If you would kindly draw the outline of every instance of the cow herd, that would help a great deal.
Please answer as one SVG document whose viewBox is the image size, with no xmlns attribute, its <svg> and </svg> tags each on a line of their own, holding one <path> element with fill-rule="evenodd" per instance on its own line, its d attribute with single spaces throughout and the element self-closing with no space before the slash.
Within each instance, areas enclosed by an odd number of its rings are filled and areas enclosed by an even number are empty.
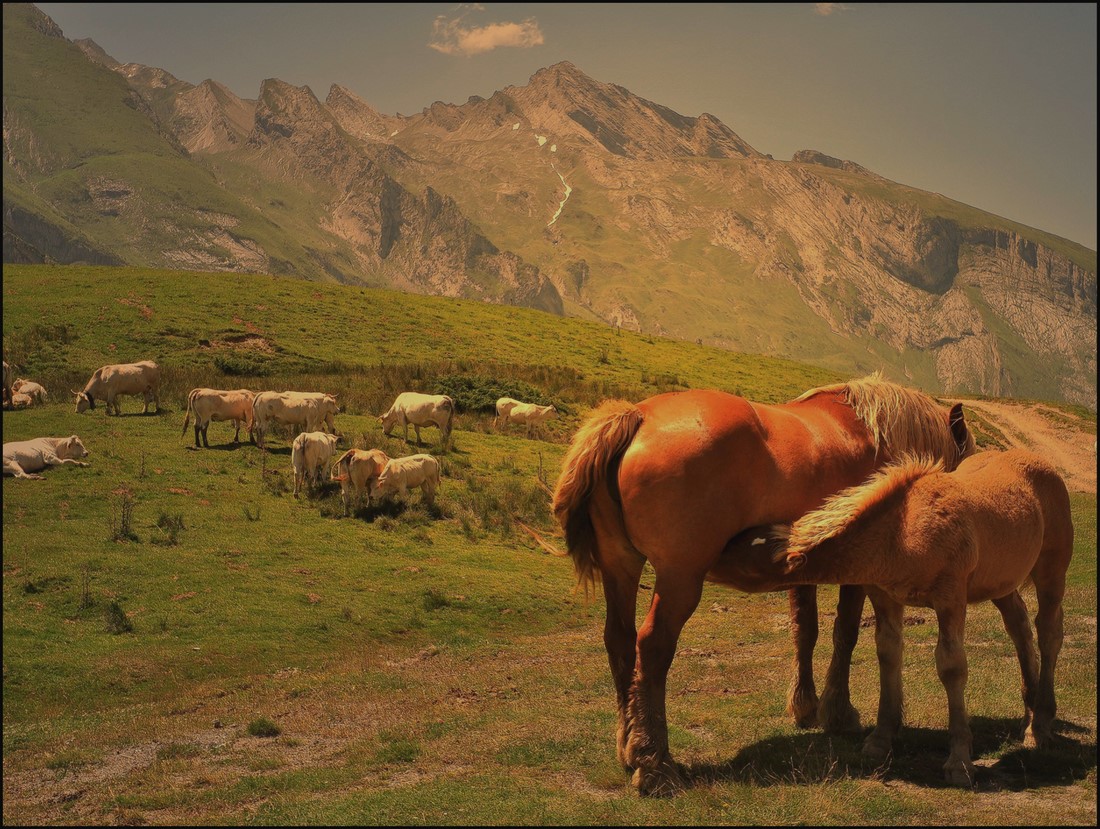
<svg viewBox="0 0 1100 829">
<path fill-rule="evenodd" d="M 262 449 L 275 428 L 289 429 L 294 438 L 290 449 L 296 499 L 304 486 L 320 486 L 325 479 L 340 481 L 345 516 L 364 502 L 396 495 L 405 497 L 410 489 L 421 489 L 424 502 L 431 506 L 440 483 L 440 462 L 428 453 L 392 458 L 380 449 L 349 449 L 334 460 L 341 437 L 334 424 L 339 408 L 335 395 L 321 392 L 229 390 L 196 387 L 188 393 L 182 435 L 193 421 L 195 448 L 209 447 L 208 430 L 212 422 L 232 422 L 235 428 L 234 443 L 239 443 L 242 425 L 247 430 L 250 440 Z M 153 406 L 159 413 L 160 368 L 153 360 L 104 366 L 96 370 L 81 391 L 72 390 L 77 414 L 96 408 L 96 401 L 102 401 L 108 414 L 121 415 L 119 398 L 125 395 L 142 396 L 144 414 Z M 407 444 L 410 425 L 414 429 L 417 446 L 421 446 L 421 428 L 434 426 L 441 432 L 441 447 L 445 452 L 450 442 L 456 408 L 452 397 L 403 391 L 378 419 L 387 438 L 399 427 Z M 41 478 L 35 473 L 51 465 L 66 463 L 87 466 L 81 459 L 89 454 L 75 434 L 68 438 L 47 438 L 4 444 L 4 474 L 27 478 Z M 494 424 L 500 428 L 513 424 L 524 425 L 526 436 L 537 433 L 544 422 L 556 416 L 556 407 L 525 403 L 507 396 L 497 400 Z M 12 381 L 13 371 L 4 361 L 4 408 L 19 408 L 48 399 L 42 385 L 24 380 Z"/>
</svg>

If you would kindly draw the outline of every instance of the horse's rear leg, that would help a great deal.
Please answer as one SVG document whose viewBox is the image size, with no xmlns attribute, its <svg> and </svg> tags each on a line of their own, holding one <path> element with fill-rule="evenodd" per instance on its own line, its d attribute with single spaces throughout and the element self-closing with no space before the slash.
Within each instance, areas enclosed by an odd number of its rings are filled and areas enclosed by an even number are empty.
<svg viewBox="0 0 1100 829">
<path fill-rule="evenodd" d="M 1039 661 L 1036 651 L 1032 627 L 1027 614 L 1027 609 L 1018 590 L 992 601 L 1001 613 L 1005 628 L 1013 641 L 1021 668 L 1024 709 L 1023 731 L 1026 740 L 1031 727 L 1038 689 Z"/>
<path fill-rule="evenodd" d="M 833 650 L 818 708 L 818 719 L 823 728 L 830 732 L 858 731 L 860 727 L 860 715 L 850 702 L 850 672 L 852 655 L 857 642 L 866 593 L 862 586 L 842 585 L 839 590 L 837 613 L 833 628 Z"/>
<path fill-rule="evenodd" d="M 627 760 L 626 746 L 631 732 L 631 722 L 628 709 L 629 693 L 633 680 L 636 661 L 636 607 L 638 587 L 644 560 L 639 557 L 636 567 L 618 568 L 611 572 L 603 572 L 602 577 L 603 588 L 607 606 L 604 634 L 605 645 L 616 692 L 618 717 L 616 740 L 618 760 L 628 772 L 634 769 Z"/>
<path fill-rule="evenodd" d="M 787 712 L 799 727 L 810 728 L 817 724 L 818 712 L 818 699 L 814 682 L 812 657 L 818 636 L 817 588 L 813 585 L 792 588 L 788 591 L 791 634 L 795 648 L 794 675 L 788 691 Z"/>
<path fill-rule="evenodd" d="M 877 589 L 871 589 L 869 593 L 875 612 L 875 641 L 879 668 L 880 694 L 876 726 L 863 744 L 862 755 L 874 761 L 884 761 L 891 752 L 892 742 L 902 724 L 902 665 L 903 643 L 902 627 L 904 607 Z"/>
<path fill-rule="evenodd" d="M 637 664 L 628 702 L 628 718 L 632 727 L 626 745 L 625 764 L 635 769 L 633 783 L 643 795 L 667 796 L 676 793 L 684 784 L 681 772 L 669 753 L 666 711 L 666 681 L 681 630 L 698 605 L 703 585 L 703 573 L 696 575 L 688 573 L 663 574 L 657 571 L 651 605 L 637 639 Z"/>
<path fill-rule="evenodd" d="M 591 515 L 595 540 L 595 552 L 606 602 L 604 640 L 617 697 L 617 757 L 625 769 L 632 771 L 634 766 L 628 761 L 626 747 L 632 728 L 628 702 L 637 659 L 637 637 L 636 614 L 638 587 L 646 559 L 635 549 L 626 536 L 617 507 L 602 489 L 595 496 Z"/>
<path fill-rule="evenodd" d="M 1031 574 L 1035 585 L 1038 608 L 1035 620 L 1040 656 L 1040 669 L 1033 717 L 1030 730 L 1024 736 L 1025 745 L 1038 748 L 1047 745 L 1053 735 L 1053 727 L 1056 711 L 1054 675 L 1064 636 L 1064 622 L 1063 603 L 1066 571 L 1072 551 L 1071 540 L 1063 551 L 1041 553 L 1039 561 Z"/>
</svg>

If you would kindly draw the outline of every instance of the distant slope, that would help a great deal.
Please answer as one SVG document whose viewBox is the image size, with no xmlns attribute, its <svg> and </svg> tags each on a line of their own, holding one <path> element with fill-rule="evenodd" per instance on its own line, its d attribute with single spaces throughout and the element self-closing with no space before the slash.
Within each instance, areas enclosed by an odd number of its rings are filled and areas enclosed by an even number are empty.
<svg viewBox="0 0 1100 829">
<path fill-rule="evenodd" d="M 809 362 L 847 376 L 880 369 L 894 379 L 948 392 L 1067 400 L 1096 409 L 1096 254 L 1073 242 L 887 179 L 855 163 L 806 149 L 784 162 L 757 151 L 712 115 L 684 116 L 562 62 L 536 72 L 529 81 L 459 105 L 437 102 L 410 117 L 383 115 L 345 88 L 334 85 L 323 102 L 309 89 L 268 78 L 254 100 L 239 98 L 212 79 L 193 87 L 162 69 L 117 61 L 89 40 L 71 44 L 33 5 L 7 4 L 5 13 L 5 261 L 111 263 L 200 270 L 255 271 L 525 306 L 597 320 L 622 328 Z"/>
</svg>

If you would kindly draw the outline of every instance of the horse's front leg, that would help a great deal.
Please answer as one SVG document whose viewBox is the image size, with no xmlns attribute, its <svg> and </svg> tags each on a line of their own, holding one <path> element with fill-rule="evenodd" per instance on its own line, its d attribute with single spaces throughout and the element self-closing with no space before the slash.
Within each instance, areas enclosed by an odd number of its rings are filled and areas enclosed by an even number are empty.
<svg viewBox="0 0 1100 829">
<path fill-rule="evenodd" d="M 939 628 L 939 636 L 935 654 L 938 675 L 947 693 L 948 703 L 950 754 L 944 766 L 945 778 L 952 786 L 971 787 L 974 777 L 974 767 L 971 759 L 972 737 L 969 725 L 964 696 L 968 670 L 964 644 L 966 605 L 965 586 L 960 586 L 951 600 L 935 607 Z"/>
<path fill-rule="evenodd" d="M 653 597 L 649 611 L 638 636 L 636 668 L 628 702 L 628 718 L 631 728 L 626 744 L 625 764 L 635 769 L 633 783 L 643 795 L 666 796 L 674 794 L 685 785 L 682 772 L 669 753 L 666 711 L 666 681 L 681 630 L 698 605 L 703 585 L 703 574 L 665 573 L 657 571 Z"/>
<path fill-rule="evenodd" d="M 809 728 L 817 724 L 818 702 L 813 676 L 813 653 L 818 637 L 817 587 L 813 585 L 792 588 L 788 591 L 791 635 L 795 646 L 794 675 L 788 691 L 787 712 L 799 727 Z"/>
<path fill-rule="evenodd" d="M 825 731 L 832 732 L 858 731 L 860 727 L 860 715 L 850 702 L 850 672 L 852 655 L 857 642 L 866 593 L 862 586 L 842 585 L 839 589 L 837 613 L 833 628 L 833 650 L 818 708 L 818 720 Z"/>
<path fill-rule="evenodd" d="M 875 612 L 875 639 L 880 678 L 880 694 L 876 726 L 863 744 L 862 753 L 864 757 L 877 762 L 885 760 L 891 752 L 892 742 L 902 724 L 902 667 L 903 645 L 902 631 L 904 606 L 876 588 L 868 590 Z"/>
</svg>

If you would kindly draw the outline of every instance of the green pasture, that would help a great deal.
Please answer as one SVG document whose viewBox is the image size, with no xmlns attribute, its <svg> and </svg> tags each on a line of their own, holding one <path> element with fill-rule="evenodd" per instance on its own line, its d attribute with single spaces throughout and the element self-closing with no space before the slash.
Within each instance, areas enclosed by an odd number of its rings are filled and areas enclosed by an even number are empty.
<svg viewBox="0 0 1100 829">
<path fill-rule="evenodd" d="M 980 776 L 973 792 L 943 786 L 947 712 L 933 657 L 936 629 L 930 610 L 906 611 L 906 725 L 889 764 L 867 768 L 859 757 L 860 737 L 796 730 L 783 713 L 791 656 L 785 595 L 749 595 L 710 585 L 682 637 L 667 691 L 672 752 L 688 766 L 694 786 L 673 800 L 641 800 L 614 759 L 614 697 L 602 642 L 603 599 L 577 593 L 570 561 L 547 553 L 522 527 L 529 526 L 560 548 L 546 505 L 572 427 L 602 395 L 642 397 L 664 390 L 709 384 L 769 401 L 784 399 L 835 376 L 795 364 L 640 336 L 519 309 L 247 276 L 69 268 L 4 268 L 4 351 L 55 397 L 47 406 L 3 414 L 4 441 L 78 433 L 91 453 L 89 467 L 50 469 L 42 481 L 3 480 L 4 823 L 247 824 L 1096 824 L 1096 499 L 1075 494 L 1076 547 L 1066 602 L 1066 639 L 1058 672 L 1059 744 L 1040 754 L 1023 750 L 1015 732 L 1021 708 L 1016 657 L 993 606 L 974 606 L 968 618 L 969 704 Z M 460 413 L 451 451 L 441 452 L 437 430 L 424 430 L 425 450 L 442 458 L 444 476 L 435 506 L 424 506 L 418 494 L 344 518 L 335 483 L 293 499 L 287 439 L 274 438 L 267 454 L 247 443 L 233 446 L 230 424 L 210 426 L 211 449 L 194 450 L 181 406 L 190 386 L 335 389 L 346 408 L 335 421 L 350 445 L 383 447 L 393 456 L 418 451 L 382 434 L 376 415 L 404 385 L 429 388 L 444 377 L 477 378 L 463 389 L 520 382 L 559 402 L 566 414 L 539 441 L 496 428 L 476 407 Z M 124 397 L 122 417 L 75 412 L 64 391 L 99 365 L 149 357 L 163 362 L 166 380 L 160 415 L 142 416 L 140 402 Z M 874 721 L 878 674 L 869 630 L 854 654 L 853 697 L 867 727 Z M 835 588 L 822 588 L 818 677 L 824 676 Z M 251 351 L 226 345 L 232 335 L 261 335 L 269 346 Z"/>
</svg>

